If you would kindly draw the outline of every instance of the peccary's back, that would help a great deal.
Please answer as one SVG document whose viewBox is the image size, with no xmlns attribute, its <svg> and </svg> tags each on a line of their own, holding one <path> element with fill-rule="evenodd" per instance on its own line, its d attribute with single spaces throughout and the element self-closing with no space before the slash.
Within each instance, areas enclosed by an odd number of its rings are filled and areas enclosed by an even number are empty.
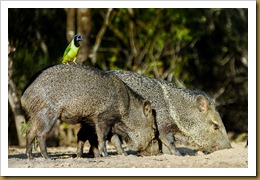
<svg viewBox="0 0 260 180">
<path fill-rule="evenodd" d="M 155 106 L 161 104 L 164 100 L 164 98 L 161 87 L 157 82 L 150 78 L 148 78 L 140 74 L 132 72 L 126 71 L 117 70 L 108 71 L 112 74 L 115 74 L 128 85 L 135 91 L 146 99 L 148 99 L 152 102 L 152 106 Z"/>
<path fill-rule="evenodd" d="M 128 102 L 127 91 L 123 84 L 115 75 L 109 74 L 94 68 L 77 65 L 58 65 L 49 68 L 43 71 L 31 84 L 25 91 L 21 99 L 22 104 L 25 110 L 29 110 L 46 106 L 65 112 L 69 111 L 69 114 L 63 113 L 65 119 L 70 119 L 77 118 L 77 116 L 83 117 L 87 117 L 96 115 L 95 112 L 101 113 L 109 109 L 118 115 L 120 108 L 123 111 Z M 94 106 L 96 110 L 92 110 Z"/>
<path fill-rule="evenodd" d="M 165 97 L 163 90 L 160 83 L 156 80 L 151 78 L 146 77 L 138 73 L 128 71 L 116 70 L 112 70 L 108 72 L 112 73 L 110 74 L 114 74 L 117 76 L 131 88 L 140 95 L 144 98 L 149 100 L 152 104 L 152 108 L 157 110 L 155 112 L 156 119 L 155 119 L 158 126 L 162 126 L 163 119 L 166 119 L 171 118 L 170 115 L 169 109 L 170 109 L 168 101 Z"/>
</svg>

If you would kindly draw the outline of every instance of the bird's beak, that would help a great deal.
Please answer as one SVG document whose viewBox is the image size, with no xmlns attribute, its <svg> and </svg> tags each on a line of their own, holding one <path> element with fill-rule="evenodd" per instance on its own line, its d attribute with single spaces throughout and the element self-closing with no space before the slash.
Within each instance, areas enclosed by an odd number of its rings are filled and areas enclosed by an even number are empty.
<svg viewBox="0 0 260 180">
<path fill-rule="evenodd" d="M 82 45 L 86 45 L 86 43 L 85 39 L 82 38 L 81 41 L 82 41 Z"/>
</svg>

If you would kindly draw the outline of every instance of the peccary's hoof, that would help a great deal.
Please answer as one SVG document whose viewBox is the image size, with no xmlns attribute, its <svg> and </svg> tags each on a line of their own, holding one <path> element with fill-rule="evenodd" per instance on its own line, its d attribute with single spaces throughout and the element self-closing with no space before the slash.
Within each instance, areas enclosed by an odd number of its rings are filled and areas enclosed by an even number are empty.
<svg viewBox="0 0 260 180">
<path fill-rule="evenodd" d="M 180 152 L 177 150 L 173 153 L 175 156 L 182 156 Z"/>
<path fill-rule="evenodd" d="M 51 158 L 51 157 L 47 155 L 43 155 L 44 158 L 49 160 L 53 160 L 53 158 Z"/>
<path fill-rule="evenodd" d="M 31 156 L 27 156 L 27 159 L 32 160 L 35 158 Z"/>
<path fill-rule="evenodd" d="M 107 157 L 108 155 L 108 153 L 106 152 L 102 152 L 101 155 L 102 153 L 102 157 Z"/>
<path fill-rule="evenodd" d="M 31 153 L 26 153 L 27 159 L 31 160 L 35 159 L 34 158 Z"/>
<path fill-rule="evenodd" d="M 211 153 L 207 151 L 202 151 L 204 155 L 207 155 Z"/>
<path fill-rule="evenodd" d="M 82 158 L 84 156 L 82 155 L 77 154 L 77 158 Z"/>
<path fill-rule="evenodd" d="M 122 155 L 127 156 L 129 155 L 124 151 L 123 153 L 122 151 Z"/>
<path fill-rule="evenodd" d="M 248 139 L 247 142 L 245 146 L 246 149 L 248 146 Z"/>
</svg>

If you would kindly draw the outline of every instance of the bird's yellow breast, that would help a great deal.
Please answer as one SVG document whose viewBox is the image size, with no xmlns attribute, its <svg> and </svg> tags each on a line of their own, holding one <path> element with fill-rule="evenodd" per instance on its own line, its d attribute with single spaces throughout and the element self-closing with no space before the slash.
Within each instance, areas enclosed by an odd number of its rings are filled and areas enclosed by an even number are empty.
<svg viewBox="0 0 260 180">
<path fill-rule="evenodd" d="M 77 54 L 78 56 L 79 47 L 76 47 L 74 44 L 74 39 L 73 39 L 66 49 L 63 56 L 63 59 L 62 63 L 67 63 L 65 62 L 71 61 L 75 62 L 76 60 Z"/>
</svg>

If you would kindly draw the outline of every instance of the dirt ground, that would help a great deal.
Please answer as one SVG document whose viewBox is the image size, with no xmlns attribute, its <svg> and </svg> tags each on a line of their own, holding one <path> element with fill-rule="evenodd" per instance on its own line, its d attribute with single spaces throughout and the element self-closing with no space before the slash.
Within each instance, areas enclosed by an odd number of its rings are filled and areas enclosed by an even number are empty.
<svg viewBox="0 0 260 180">
<path fill-rule="evenodd" d="M 177 148 L 185 156 L 178 157 L 173 155 L 165 154 L 153 156 L 139 156 L 127 149 L 128 156 L 117 155 L 114 147 L 108 146 L 109 157 L 94 158 L 87 154 L 88 150 L 88 146 L 85 146 L 84 153 L 85 153 L 83 158 L 76 158 L 76 147 L 61 147 L 55 148 L 49 147 L 48 151 L 53 160 L 46 160 L 40 155 L 39 151 L 33 151 L 34 159 L 29 161 L 24 154 L 26 148 L 9 147 L 8 152 L 8 167 L 11 168 L 248 168 L 248 150 L 245 146 L 245 142 L 240 143 L 232 143 L 232 149 L 219 150 L 209 154 L 205 154 L 200 151 L 196 151 L 182 147 Z"/>
</svg>

